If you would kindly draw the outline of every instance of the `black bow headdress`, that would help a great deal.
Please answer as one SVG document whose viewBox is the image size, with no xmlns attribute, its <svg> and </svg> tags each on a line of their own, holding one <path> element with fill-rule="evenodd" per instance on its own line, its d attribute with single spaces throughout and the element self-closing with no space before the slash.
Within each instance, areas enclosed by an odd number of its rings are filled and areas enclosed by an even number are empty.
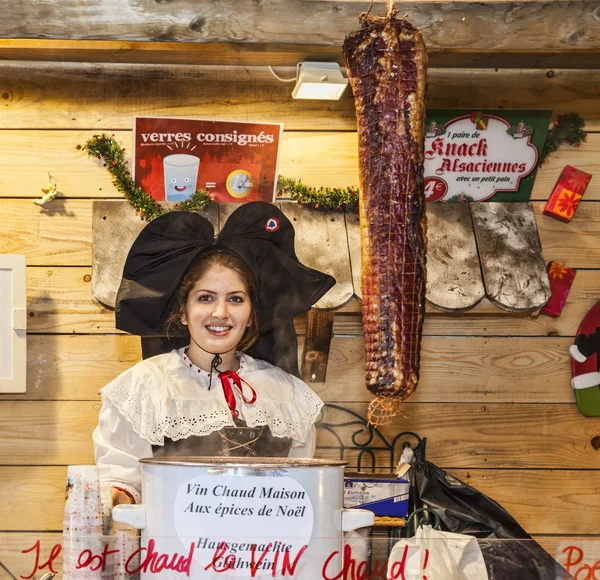
<svg viewBox="0 0 600 580">
<path fill-rule="evenodd" d="M 293 325 L 293 318 L 309 310 L 336 282 L 333 277 L 305 266 L 299 262 L 294 249 L 295 232 L 291 223 L 277 207 L 265 202 L 251 202 L 241 206 L 231 214 L 215 240 L 213 225 L 199 214 L 182 211 L 168 212 L 149 223 L 140 233 L 131 248 L 126 261 L 116 303 L 116 328 L 142 336 L 164 336 L 166 323 L 174 304 L 174 298 L 179 284 L 194 261 L 205 253 L 216 250 L 228 251 L 243 259 L 252 272 L 256 288 L 260 338 L 251 353 L 297 375 L 296 337 Z"/>
</svg>

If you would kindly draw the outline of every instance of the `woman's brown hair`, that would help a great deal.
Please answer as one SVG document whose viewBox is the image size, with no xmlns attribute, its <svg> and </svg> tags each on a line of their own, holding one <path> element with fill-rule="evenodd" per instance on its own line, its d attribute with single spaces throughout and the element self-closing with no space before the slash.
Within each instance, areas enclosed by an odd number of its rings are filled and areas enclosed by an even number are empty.
<svg viewBox="0 0 600 580">
<path fill-rule="evenodd" d="M 251 304 L 250 325 L 246 330 L 236 349 L 240 351 L 247 351 L 259 338 L 258 323 L 258 313 L 256 305 L 256 290 L 252 272 L 243 260 L 230 252 L 222 251 L 213 251 L 198 258 L 187 271 L 179 286 L 175 296 L 175 305 L 165 324 L 167 338 L 180 337 L 189 338 L 189 328 L 180 321 L 186 312 L 186 306 L 189 295 L 196 281 L 203 277 L 208 270 L 213 267 L 219 267 L 231 269 L 239 275 L 244 285 Z"/>
</svg>

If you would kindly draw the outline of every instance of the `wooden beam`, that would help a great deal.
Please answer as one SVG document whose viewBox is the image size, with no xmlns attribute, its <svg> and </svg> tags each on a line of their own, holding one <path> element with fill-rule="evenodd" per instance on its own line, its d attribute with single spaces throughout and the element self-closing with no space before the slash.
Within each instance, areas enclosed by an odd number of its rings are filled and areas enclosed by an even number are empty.
<svg viewBox="0 0 600 580">
<path fill-rule="evenodd" d="M 62 542 L 62 533 L 40 531 L 36 533 L 16 532 L 0 532 L 0 561 L 17 577 L 23 577 L 30 574 L 35 562 L 35 551 L 26 552 L 39 541 L 41 552 L 41 562 L 45 561 L 44 555 L 48 557 L 53 546 Z M 551 535 L 537 535 L 533 537 L 561 565 L 565 565 L 567 554 L 563 551 L 570 546 L 576 546 L 584 552 L 584 558 L 580 564 L 574 568 L 578 569 L 585 565 L 592 566 L 594 562 L 600 560 L 600 536 Z M 373 553 L 387 554 L 390 546 L 396 543 L 395 539 L 377 537 L 372 539 Z M 54 570 L 62 570 L 62 552 L 54 562 Z"/>
<path fill-rule="evenodd" d="M 294 0 L 263 0 L 259 3 L 248 0 L 225 0 L 216 4 L 208 0 L 180 0 L 176 10 L 163 3 L 148 3 L 141 10 L 133 0 L 109 0 L 82 8 L 77 0 L 68 0 L 58 5 L 51 0 L 43 0 L 33 5 L 21 3 L 6 11 L 0 30 L 0 36 L 9 39 L 43 39 L 93 41 L 120 40 L 120 47 L 110 48 L 111 58 L 119 58 L 130 50 L 128 43 L 133 43 L 135 51 L 141 42 L 180 43 L 209 43 L 211 51 L 226 59 L 217 43 L 240 43 L 233 51 L 269 51 L 268 44 L 287 45 L 301 41 L 306 44 L 328 47 L 340 47 L 345 36 L 359 26 L 358 17 L 367 7 L 368 3 L 348 0 L 332 3 L 326 0 L 299 3 Z M 531 53 L 548 57 L 561 52 L 585 56 L 598 52 L 600 31 L 592 15 L 598 5 L 592 0 L 578 0 L 574 2 L 546 2 L 538 0 L 519 2 L 488 0 L 484 2 L 405 2 L 401 7 L 412 22 L 421 29 L 430 52 L 452 55 L 452 61 L 459 62 L 462 56 L 485 53 L 488 66 L 495 66 L 494 55 L 519 55 Z M 383 14 L 386 9 L 385 1 L 379 0 L 373 12 Z M 267 44 L 266 50 L 256 47 Z M 8 55 L 15 58 L 14 51 Z"/>
<path fill-rule="evenodd" d="M 495 470 L 491 469 L 477 470 L 451 469 L 451 474 L 486 494 L 506 508 L 530 534 L 597 534 L 600 515 L 600 504 L 597 500 L 597 490 L 600 485 L 600 470 L 579 471 L 575 470 Z M 62 530 L 66 467 L 58 466 L 19 467 L 1 466 L 0 471 L 0 518 L 5 532 L 13 530 Z M 24 544 L 18 552 L 17 534 L 1 534 L 0 539 L 0 558 L 6 548 L 11 547 L 12 561 L 21 565 L 23 559 L 19 551 L 31 547 L 33 542 Z M 593 538 L 586 537 L 579 545 L 584 546 L 597 540 L 597 536 Z M 17 574 L 28 575 L 32 567 L 15 570 Z M 555 542 L 548 539 L 545 545 L 552 546 Z M 49 546 L 52 541 L 47 538 L 43 545 Z M 12 541 L 6 545 L 3 540 L 7 537 Z M 40 498 L 43 498 L 43 509 L 40 509 Z"/>
<path fill-rule="evenodd" d="M 469 485 L 481 491 L 498 502 L 531 534 L 551 534 L 553 529 L 558 533 L 582 533 L 596 534 L 598 530 L 597 522 L 600 515 L 600 504 L 597 500 L 597 492 L 589 491 L 591 484 L 600 485 L 600 471 L 576 472 L 565 470 L 546 469 L 541 472 L 525 470 L 451 470 L 451 473 Z M 589 502 L 594 502 L 593 514 L 589 512 Z M 581 501 L 584 506 L 577 508 Z M 553 461 L 552 466 L 557 466 Z"/>
<path fill-rule="evenodd" d="M 333 334 L 334 311 L 311 309 L 307 315 L 308 320 L 301 360 L 301 378 L 307 383 L 324 382 L 326 379 L 329 356 Z"/>
<path fill-rule="evenodd" d="M 354 98 L 348 89 L 340 101 L 296 100 L 291 97 L 292 87 L 275 79 L 266 67 L 180 65 L 161 66 L 128 64 L 54 63 L 0 61 L 0 128 L 11 129 L 10 135 L 18 138 L 13 129 L 63 129 L 131 129 L 133 115 L 175 116 L 247 121 L 283 121 L 286 130 L 318 131 L 333 130 L 356 131 Z M 432 108 L 458 108 L 553 109 L 555 115 L 574 111 L 584 116 L 587 131 L 600 129 L 600 70 L 570 70 L 430 68 L 428 74 L 427 107 Z M 275 68 L 282 77 L 295 77 L 295 61 L 293 67 Z M 84 140 L 74 135 L 69 138 L 65 152 Z M 38 138 L 37 144 L 45 153 L 49 144 Z M 349 179 L 345 172 L 340 172 L 339 180 Z M 107 195 L 112 188 L 105 188 L 98 196 Z M 52 144 L 58 137 L 46 134 Z M 30 153 L 19 148 L 19 153 L 27 157 Z M 27 195 L 18 188 L 14 195 Z M 84 196 L 75 187 L 75 195 Z M 16 146 L 2 155 L 16 151 Z"/>
<path fill-rule="evenodd" d="M 82 266 L 91 264 L 91 214 L 92 200 L 56 199 L 42 209 L 26 199 L 0 199 L 0 222 L 4 229 L 0 238 L 0 253 L 18 253 L 27 254 L 27 264 L 48 266 L 63 265 Z M 575 268 L 595 268 L 600 260 L 600 248 L 597 242 L 600 231 L 600 204 L 584 201 L 579 206 L 573 220 L 568 225 L 543 214 L 545 203 L 535 201 L 533 205 L 545 259 L 558 261 Z M 568 233 L 569 245 L 564 241 Z"/>
<path fill-rule="evenodd" d="M 550 465 L 560 465 L 562 469 L 588 468 L 597 464 L 597 453 L 590 441 L 600 434 L 600 419 L 583 419 L 575 404 L 521 404 L 419 403 L 406 402 L 402 406 L 403 417 L 396 417 L 394 422 L 379 431 L 391 442 L 399 431 L 413 431 L 428 437 L 430 460 L 443 467 L 478 468 L 546 468 Z M 92 432 L 96 425 L 100 405 L 94 402 L 64 401 L 1 401 L 0 406 L 0 465 L 63 465 L 93 463 Z M 318 445 L 333 448 L 319 451 L 321 456 L 332 458 L 339 457 L 338 440 L 324 430 L 318 430 Z M 340 423 L 347 423 L 336 430 L 346 445 L 352 445 L 352 436 L 357 427 L 348 423 L 348 414 L 334 413 Z M 348 403 L 343 405 L 366 418 L 367 403 Z M 378 463 L 389 466 L 389 453 L 380 451 Z M 359 450 L 348 452 L 348 461 L 356 463 Z M 461 419 L 460 437 L 457 437 L 457 416 Z"/>
<path fill-rule="evenodd" d="M 45 333 L 68 334 L 76 333 L 95 334 L 111 333 L 122 334 L 114 326 L 114 311 L 98 303 L 91 295 L 91 267 L 64 267 L 56 266 L 44 267 L 30 266 L 27 270 L 28 324 L 29 333 Z M 353 320 L 358 325 L 355 334 L 362 334 L 362 323 L 356 315 L 361 313 L 361 303 L 353 299 L 336 313 L 339 320 L 339 313 L 353 315 Z M 475 307 L 470 313 L 477 316 L 484 315 L 502 316 L 504 314 L 496 306 L 484 301 Z M 296 322 L 297 330 L 301 335 L 306 333 L 306 317 L 299 317 Z M 431 315 L 443 314 L 430 306 L 427 306 L 427 312 Z"/>
<path fill-rule="evenodd" d="M 295 67 L 298 62 L 309 61 L 322 61 L 335 62 L 345 67 L 341 46 L 306 44 L 213 42 L 207 43 L 181 42 L 135 42 L 124 40 L 92 40 L 1 38 L 0 43 L 0 60 L 70 63 L 91 63 L 140 65 L 161 65 L 228 66 Z M 492 50 L 472 51 L 465 49 L 445 49 L 429 50 L 429 66 L 449 69 L 470 67 L 475 69 L 480 68 L 546 69 L 558 68 L 588 70 L 597 68 L 598 55 L 595 50 L 579 50 L 574 47 L 566 53 L 560 50 L 543 51 L 537 50 L 504 50 L 500 52 Z"/>
<path fill-rule="evenodd" d="M 573 342 L 572 338 L 538 337 L 441 337 L 425 336 L 422 345 L 421 377 L 418 388 L 410 399 L 411 403 L 562 403 L 572 404 L 575 396 L 569 387 L 571 375 L 568 348 Z M 100 401 L 99 390 L 141 359 L 139 337 L 126 335 L 28 335 L 28 382 L 26 394 L 0 394 L 0 401 L 14 400 L 41 401 L 59 400 Z M 336 337 L 332 339 L 325 382 L 315 383 L 310 386 L 323 400 L 343 405 L 347 403 L 368 403 L 372 398 L 364 384 L 364 339 L 359 337 Z M 304 347 L 304 337 L 299 337 L 300 352 Z"/>
<path fill-rule="evenodd" d="M 87 198 L 122 198 L 120 194 L 111 183 L 110 176 L 100 161 L 88 157 L 80 148 L 98 131 L 88 130 L 30 130 L 22 131 L 0 130 L 0 198 L 36 198 L 42 196 L 41 187 L 47 187 L 48 171 L 56 178 L 60 201 Z M 345 187 L 359 185 L 357 133 L 351 132 L 284 131 L 282 139 L 278 169 L 280 174 L 299 179 L 311 186 Z M 593 175 L 600 175 L 600 133 L 589 133 L 587 142 L 580 148 L 565 146 L 551 156 L 538 172 L 531 200 L 547 200 L 565 165 L 572 165 Z M 115 139 L 126 148 L 125 156 L 129 158 L 132 150 L 132 131 L 114 131 Z M 584 201 L 600 201 L 600 179 L 593 178 L 586 191 Z M 598 80 L 598 113 L 600 116 L 600 70 Z M 37 117 L 36 125 L 45 122 L 41 111 Z M 51 211 L 56 201 L 46 206 L 46 211 Z M 8 125 L 13 115 L 9 114 L 4 121 Z M 27 106 L 36 107 L 31 101 Z"/>
<path fill-rule="evenodd" d="M 66 62 L 80 63 L 141 64 L 232 66 L 295 66 L 300 61 L 323 60 L 337 62 L 343 66 L 342 52 L 340 46 L 329 46 L 314 44 L 288 43 L 196 42 L 154 42 L 150 41 L 74 39 L 72 35 L 59 39 L 45 39 L 20 37 L 10 38 L 6 37 L 0 39 L 0 60 Z"/>
<path fill-rule="evenodd" d="M 36 267 L 28 267 L 27 276 L 28 333 L 55 333 L 59 334 L 86 333 L 96 334 L 113 333 L 122 334 L 114 326 L 114 312 L 100 305 L 91 298 L 91 267 Z M 600 270 L 580 270 L 577 275 L 561 317 L 554 319 L 543 315 L 537 316 L 507 314 L 488 302 L 482 302 L 471 311 L 458 314 L 446 314 L 428 306 L 424 329 L 424 335 L 479 335 L 506 336 L 510 335 L 527 336 L 574 336 L 581 320 L 599 299 Z M 334 319 L 334 334 L 359 335 L 363 333 L 360 303 L 353 298 L 347 305 L 336 311 Z M 307 319 L 303 316 L 295 319 L 296 329 L 299 334 L 305 334 Z M 553 255 L 546 253 L 546 259 L 556 259 Z"/>
</svg>

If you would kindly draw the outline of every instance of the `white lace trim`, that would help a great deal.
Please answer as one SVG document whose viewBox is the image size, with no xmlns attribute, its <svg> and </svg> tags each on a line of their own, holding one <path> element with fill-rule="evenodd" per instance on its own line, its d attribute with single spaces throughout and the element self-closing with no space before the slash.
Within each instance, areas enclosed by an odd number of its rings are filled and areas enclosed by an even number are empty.
<svg viewBox="0 0 600 580">
<path fill-rule="evenodd" d="M 175 441 L 194 435 L 205 436 L 228 426 L 235 426 L 231 413 L 224 398 L 219 379 L 214 377 L 212 389 L 208 390 L 208 373 L 190 368 L 182 361 L 182 349 L 143 361 L 120 376 L 102 390 L 103 397 L 109 400 L 131 425 L 138 435 L 153 445 L 164 445 L 165 437 Z M 304 444 L 324 404 L 319 397 L 302 381 L 263 361 L 253 359 L 247 355 L 239 353 L 241 365 L 239 373 L 257 391 L 257 401 L 251 405 L 238 401 L 239 416 L 251 427 L 268 425 L 274 437 L 291 438 L 298 445 Z"/>
</svg>

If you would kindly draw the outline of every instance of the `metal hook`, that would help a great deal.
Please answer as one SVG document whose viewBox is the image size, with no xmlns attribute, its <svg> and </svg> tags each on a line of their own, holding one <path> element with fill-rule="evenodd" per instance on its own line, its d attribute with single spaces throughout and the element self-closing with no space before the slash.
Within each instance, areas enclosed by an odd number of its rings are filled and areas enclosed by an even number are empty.
<svg viewBox="0 0 600 580">
<path fill-rule="evenodd" d="M 434 522 L 433 528 L 437 530 L 440 530 L 441 519 L 437 513 L 433 511 L 428 508 L 418 508 L 412 512 L 407 521 L 407 527 L 410 531 L 411 520 L 412 521 L 416 514 L 421 513 L 427 514 L 427 516 L 420 519 L 416 525 L 413 531 L 413 536 L 417 528 L 427 524 L 431 525 L 429 521 L 429 515 L 432 514 Z"/>
</svg>

